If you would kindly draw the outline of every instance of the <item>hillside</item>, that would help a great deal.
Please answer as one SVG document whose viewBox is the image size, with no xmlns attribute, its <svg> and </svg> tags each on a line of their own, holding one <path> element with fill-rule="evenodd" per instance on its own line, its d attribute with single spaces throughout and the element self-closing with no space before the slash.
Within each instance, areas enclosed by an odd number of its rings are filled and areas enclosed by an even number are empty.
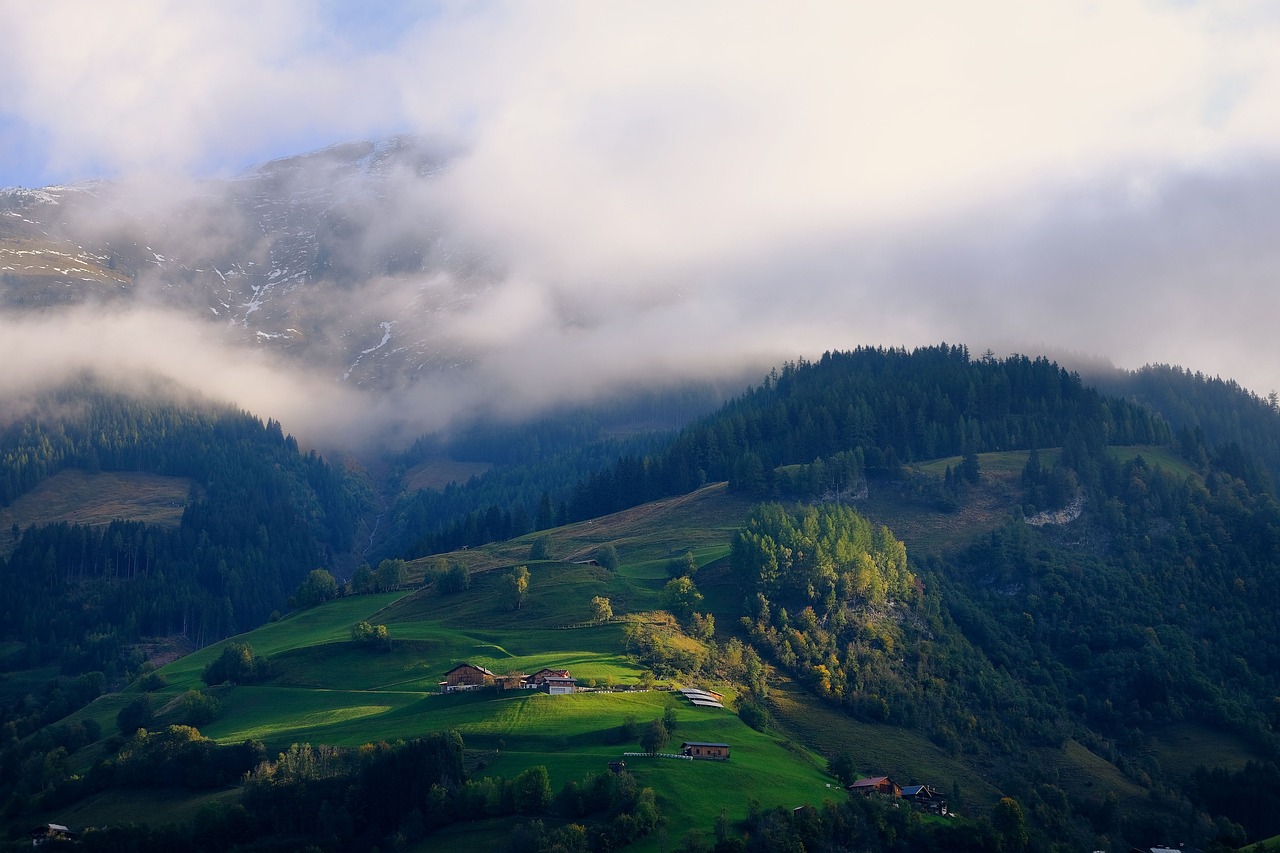
<svg viewBox="0 0 1280 853">
<path fill-rule="evenodd" d="M 178 784 L 168 753 L 202 755 L 189 797 L 175 799 L 169 842 L 186 843 L 202 801 L 221 832 L 247 828 L 278 840 L 305 836 L 333 849 L 424 835 L 435 845 L 554 844 L 581 819 L 591 847 L 627 842 L 657 850 L 692 829 L 761 850 L 770 837 L 824 837 L 866 825 L 859 847 L 970 850 L 1017 846 L 1030 850 L 1110 849 L 1176 837 L 1219 848 L 1276 834 L 1270 780 L 1280 748 L 1273 696 L 1280 694 L 1280 614 L 1267 590 L 1280 558 L 1280 515 L 1259 430 L 1244 428 L 1217 445 L 1193 424 L 1174 429 L 1152 405 L 1103 395 L 1042 359 L 972 360 L 961 347 L 915 352 L 863 350 L 792 365 L 664 443 L 655 437 L 610 461 L 598 444 L 539 469 L 524 452 L 434 499 L 421 492 L 392 511 L 397 541 L 419 545 L 368 567 L 318 569 L 326 549 L 291 553 L 292 584 L 274 590 L 292 609 L 246 634 L 202 648 L 153 674 L 138 663 L 94 672 L 88 662 L 118 660 L 118 640 L 54 629 L 59 652 L 18 637 L 1 646 L 12 670 L 0 690 L 22 713 L 5 740 L 7 826 L 74 813 L 90 824 L 131 798 L 140 810 L 139 766 Z M 177 532 L 208 524 L 206 548 L 155 550 L 155 560 L 206 559 L 216 532 L 252 549 L 291 541 L 288 526 L 260 531 L 248 512 L 211 510 L 224 488 L 212 459 L 240 459 L 239 476 L 307 518 L 308 543 L 352 542 L 351 528 L 327 528 L 359 502 L 315 455 L 302 456 L 272 424 L 216 419 L 188 434 L 175 420 L 168 436 L 221 435 L 235 422 L 250 455 L 210 456 L 196 477 L 144 429 L 132 445 L 42 424 L 11 432 L 11 511 L 29 512 L 36 486 L 88 464 L 119 475 L 121 458 L 146 460 L 152 474 L 209 484 L 189 495 Z M 80 604 L 157 581 L 145 543 L 115 521 L 102 530 L 56 525 L 24 532 L 5 568 L 15 589 L 53 614 L 66 614 L 39 587 L 50 554 L 57 592 Z M 500 675 L 562 667 L 593 688 L 675 683 L 717 685 L 735 705 L 708 715 L 668 693 L 613 689 L 565 697 L 504 693 L 439 696 L 438 681 L 464 660 Z M 610 782 L 582 782 L 662 715 L 684 734 L 743 745 L 743 760 L 695 773 L 744 773 L 722 790 L 663 761 Z M 934 785 L 963 817 L 938 823 L 828 789 L 828 769 Z M 249 558 L 226 547 L 195 581 L 248 597 L 265 589 Z M 421 787 L 375 798 L 409 760 L 431 766 Z M 541 780 L 544 767 L 552 801 L 516 807 L 515 789 Z M 813 784 L 836 794 L 831 809 L 791 812 Z M 1274 424 L 1280 415 L 1250 408 L 1250 423 Z M 759 781 L 766 766 L 786 780 L 774 788 Z M 252 770 L 244 790 L 220 787 Z M 274 481 L 267 471 L 310 473 Z M 165 727 L 193 721 L 200 733 Z"/>
</svg>

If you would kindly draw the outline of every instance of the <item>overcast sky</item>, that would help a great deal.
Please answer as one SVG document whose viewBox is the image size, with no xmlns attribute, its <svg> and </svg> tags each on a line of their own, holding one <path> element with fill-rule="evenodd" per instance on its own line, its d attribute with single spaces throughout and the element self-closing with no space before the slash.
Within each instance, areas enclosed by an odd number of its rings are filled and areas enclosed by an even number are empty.
<svg viewBox="0 0 1280 853">
<path fill-rule="evenodd" d="M 1279 384 L 1280 338 L 1280 5 L 1267 1 L 1039 0 L 789 3 L 715 2 L 357 3 L 338 0 L 61 2 L 0 1 L 0 185 L 32 186 L 141 173 L 224 177 L 260 161 L 341 141 L 405 132 L 427 133 L 465 152 L 447 178 L 448 213 L 461 229 L 500 249 L 513 274 L 508 309 L 495 304 L 485 326 L 506 336 L 534 332 L 543 305 L 577 300 L 632 360 L 733 359 L 738 353 L 795 358 L 862 344 L 915 345 L 948 341 L 1002 353 L 1045 346 L 1095 352 L 1129 368 L 1163 361 L 1233 378 L 1262 395 Z M 593 361 L 583 339 L 561 331 L 535 363 L 568 369 Z M 509 352 L 492 363 L 518 372 L 528 357 Z"/>
</svg>

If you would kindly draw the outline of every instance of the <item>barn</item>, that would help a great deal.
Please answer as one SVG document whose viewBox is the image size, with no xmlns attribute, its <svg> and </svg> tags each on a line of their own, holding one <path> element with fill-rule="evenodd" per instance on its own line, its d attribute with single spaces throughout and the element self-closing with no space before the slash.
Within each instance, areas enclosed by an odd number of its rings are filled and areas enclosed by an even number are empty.
<svg viewBox="0 0 1280 853">
<path fill-rule="evenodd" d="M 719 760 L 728 760 L 730 756 L 730 745 L 723 743 L 695 742 L 683 742 L 681 746 L 681 754 L 686 755 L 694 759 Z"/>
</svg>

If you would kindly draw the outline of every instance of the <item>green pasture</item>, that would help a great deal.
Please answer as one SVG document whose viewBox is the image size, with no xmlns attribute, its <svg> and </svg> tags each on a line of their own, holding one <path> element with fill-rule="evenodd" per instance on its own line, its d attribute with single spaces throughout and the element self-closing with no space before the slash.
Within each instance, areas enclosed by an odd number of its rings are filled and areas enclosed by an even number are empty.
<svg viewBox="0 0 1280 853">
<path fill-rule="evenodd" d="M 1238 735 L 1216 729 L 1201 723 L 1184 722 L 1155 732 L 1152 753 L 1163 770 L 1173 778 L 1188 778 L 1200 766 L 1212 769 L 1220 768 L 1233 772 L 1242 771 L 1249 760 L 1256 758 L 1256 749 Z"/>
<path fill-rule="evenodd" d="M 1134 445 L 1130 446 L 1111 446 L 1107 448 L 1109 454 L 1118 461 L 1123 463 L 1140 456 L 1149 464 L 1160 467 L 1182 477 L 1196 474 L 1194 469 L 1174 451 L 1167 447 L 1151 445 Z M 985 452 L 978 454 L 979 468 L 982 473 L 1001 474 L 1021 474 L 1029 457 L 1029 451 Z M 915 466 L 921 472 L 940 477 L 944 475 L 946 468 L 958 469 L 964 459 L 960 455 L 928 461 Z M 1061 448 L 1046 448 L 1038 451 L 1042 468 L 1052 468 L 1060 460 Z"/>
<path fill-rule="evenodd" d="M 223 647 L 232 642 L 247 642 L 258 656 L 270 656 L 286 650 L 350 639 L 350 628 L 360 620 L 381 622 L 378 613 L 389 604 L 407 593 L 397 592 L 374 595 L 354 596 L 334 600 L 320 607 L 300 611 L 247 633 L 221 641 L 177 660 L 160 670 L 168 679 L 171 691 L 203 687 L 199 677 L 204 668 L 220 654 Z"/>
<path fill-rule="evenodd" d="M 755 502 L 748 497 L 728 494 L 725 482 L 709 485 L 689 494 L 657 501 L 607 516 L 446 555 L 447 561 L 460 563 L 473 572 L 524 564 L 536 575 L 538 563 L 530 563 L 529 556 L 534 540 L 546 535 L 553 559 L 568 563 L 592 558 L 599 547 L 609 543 L 619 552 L 620 566 L 614 576 L 641 582 L 666 581 L 665 567 L 668 560 L 692 550 L 701 565 L 726 554 L 734 531 L 740 527 Z M 419 577 L 438 557 L 429 557 L 410 563 L 410 577 Z M 633 609 L 649 609 L 646 604 Z"/>
</svg>

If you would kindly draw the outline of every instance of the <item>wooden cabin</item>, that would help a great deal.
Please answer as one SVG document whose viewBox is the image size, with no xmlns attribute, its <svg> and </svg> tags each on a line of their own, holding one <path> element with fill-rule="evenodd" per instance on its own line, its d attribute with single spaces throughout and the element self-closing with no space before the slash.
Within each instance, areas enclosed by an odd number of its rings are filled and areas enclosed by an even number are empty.
<svg viewBox="0 0 1280 853">
<path fill-rule="evenodd" d="M 494 686 L 497 676 L 486 668 L 466 663 L 462 663 L 445 673 L 445 680 L 440 682 L 441 692 L 445 693 L 478 689 L 488 686 Z"/>
<path fill-rule="evenodd" d="M 941 793 L 925 785 L 903 786 L 901 793 L 901 797 L 923 811 L 930 813 L 944 815 L 948 814 L 946 799 Z"/>
<path fill-rule="evenodd" d="M 902 789 L 888 776 L 862 778 L 856 781 L 848 787 L 849 792 L 868 796 L 874 794 L 878 794 L 890 797 L 901 797 Z"/>
</svg>

